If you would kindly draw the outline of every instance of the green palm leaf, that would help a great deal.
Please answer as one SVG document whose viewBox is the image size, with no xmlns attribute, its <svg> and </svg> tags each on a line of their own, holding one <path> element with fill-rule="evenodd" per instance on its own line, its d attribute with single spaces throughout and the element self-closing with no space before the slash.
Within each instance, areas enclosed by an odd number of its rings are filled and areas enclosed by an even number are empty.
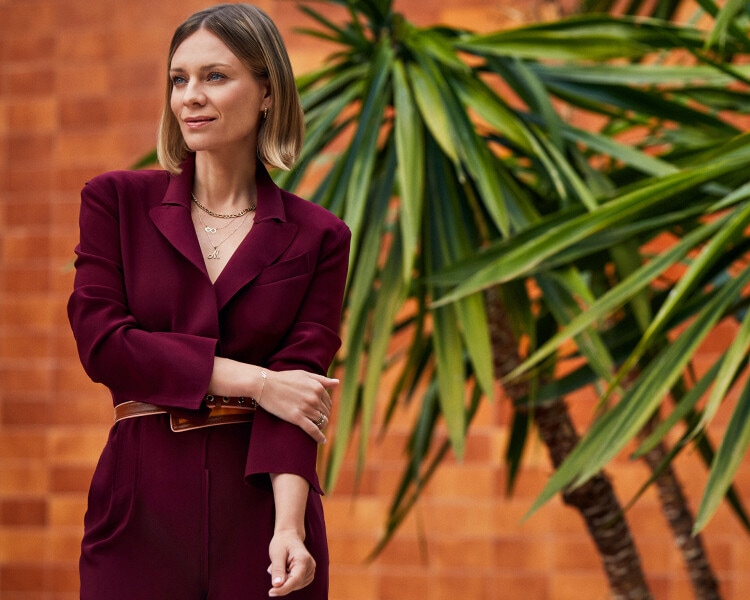
<svg viewBox="0 0 750 600">
<path fill-rule="evenodd" d="M 747 222 L 746 173 L 750 144 L 726 113 L 748 110 L 743 87 L 750 70 L 705 49 L 707 35 L 699 29 L 652 18 L 584 15 L 482 35 L 448 27 L 418 28 L 393 11 L 390 0 L 334 0 L 349 12 L 349 22 L 340 25 L 307 8 L 318 28 L 309 32 L 339 46 L 324 67 L 298 81 L 308 121 L 307 143 L 297 169 L 278 178 L 293 188 L 313 169 L 318 183 L 310 198 L 345 218 L 354 232 L 340 363 L 343 380 L 339 417 L 328 456 L 326 482 L 332 488 L 358 426 L 357 469 L 364 468 L 378 397 L 388 398 L 385 428 L 402 402 L 418 402 L 403 480 L 392 505 L 388 536 L 402 519 L 450 446 L 460 457 L 473 411 L 482 397 L 491 397 L 494 381 L 485 291 L 498 286 L 518 334 L 530 341 L 530 359 L 510 375 L 530 378 L 528 398 L 517 399 L 519 408 L 588 385 L 614 388 L 627 356 L 639 356 L 643 367 L 619 402 L 603 405 L 601 415 L 545 492 L 581 482 L 628 442 L 680 378 L 693 353 L 718 319 L 740 311 L 745 272 L 736 268 L 743 243 L 731 248 Z M 733 5 L 716 21 L 726 57 L 745 48 Z M 574 340 L 581 367 L 567 377 L 556 379 L 556 361 L 565 360 L 558 350 L 567 339 Z M 741 368 L 739 341 L 724 364 L 712 410 Z M 697 392 L 688 391 L 668 419 L 670 426 L 693 415 Z M 642 247 L 665 233 L 674 240 L 664 253 L 644 259 Z M 687 264 L 687 281 L 673 285 L 661 275 L 681 261 Z M 516 469 L 524 439 L 521 418 L 509 460 Z M 664 336 L 674 325 L 690 322 L 673 344 L 664 346 Z M 669 59 L 674 48 L 694 57 L 694 64 L 680 65 Z M 597 127 L 584 129 L 570 115 L 595 115 Z M 653 9 L 661 16 L 674 14 L 677 5 L 671 1 Z M 391 345 L 394 333 L 409 341 L 406 348 Z M 537 298 L 525 288 L 531 279 L 542 293 Z M 712 0 L 700 1 L 716 15 L 720 11 Z M 445 424 L 449 441 L 439 436 Z"/>
<path fill-rule="evenodd" d="M 722 500 L 730 486 L 750 443 L 750 384 L 746 384 L 740 396 L 714 460 L 697 515 L 694 527 L 696 533 L 704 528 Z"/>
<path fill-rule="evenodd" d="M 436 302 L 433 306 L 441 306 L 467 295 L 500 283 L 532 273 L 543 261 L 589 236 L 625 220 L 632 219 L 648 211 L 656 210 L 660 205 L 677 197 L 680 193 L 712 180 L 728 171 L 736 169 L 747 163 L 747 157 L 739 155 L 714 164 L 689 169 L 654 179 L 650 183 L 610 201 L 595 211 L 567 220 L 561 220 L 559 225 L 547 228 L 521 246 L 509 247 L 501 263 L 494 263 L 480 270 Z"/>
<path fill-rule="evenodd" d="M 424 162 L 424 144 L 423 125 L 416 110 L 404 67 L 397 59 L 393 64 L 394 108 L 396 113 L 394 121 L 395 139 L 399 166 L 398 173 L 401 203 L 400 222 L 404 247 L 403 277 L 407 280 L 411 277 L 413 258 L 417 252 L 418 248 L 422 215 L 422 203 L 424 188 L 424 172 L 422 166 Z"/>
<path fill-rule="evenodd" d="M 724 286 L 700 312 L 693 323 L 655 360 L 644 370 L 643 375 L 623 397 L 618 404 L 595 423 L 557 471 L 553 475 L 531 508 L 527 516 L 534 512 L 553 496 L 569 485 L 576 486 L 586 481 L 620 452 L 624 447 L 642 428 L 676 380 L 705 336 L 724 314 L 726 304 L 741 294 L 743 287 L 750 282 L 750 269 L 741 276 Z"/>
<path fill-rule="evenodd" d="M 659 20 L 632 18 L 616 18 L 603 15 L 584 15 L 547 23 L 535 24 L 520 28 L 481 35 L 468 36 L 457 44 L 458 48 L 467 52 L 484 55 L 509 56 L 528 59 L 575 60 L 606 60 L 614 58 L 638 58 L 656 48 L 671 48 L 677 45 L 700 48 L 703 43 L 703 36 L 700 31 L 671 25 Z"/>
</svg>

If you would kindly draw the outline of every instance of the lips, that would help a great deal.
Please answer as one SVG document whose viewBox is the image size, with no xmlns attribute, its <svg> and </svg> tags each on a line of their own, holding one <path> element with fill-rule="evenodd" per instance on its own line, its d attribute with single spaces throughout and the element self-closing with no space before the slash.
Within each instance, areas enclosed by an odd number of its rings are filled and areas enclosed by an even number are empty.
<svg viewBox="0 0 750 600">
<path fill-rule="evenodd" d="M 199 128 L 208 124 L 214 121 L 211 117 L 197 116 L 195 117 L 188 117 L 183 119 L 183 121 L 187 127 L 192 128 Z"/>
</svg>

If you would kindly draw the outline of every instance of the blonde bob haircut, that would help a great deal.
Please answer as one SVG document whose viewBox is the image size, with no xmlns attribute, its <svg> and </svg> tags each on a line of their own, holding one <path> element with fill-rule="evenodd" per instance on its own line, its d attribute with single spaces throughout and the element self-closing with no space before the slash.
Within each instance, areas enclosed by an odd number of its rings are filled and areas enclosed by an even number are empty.
<svg viewBox="0 0 750 600">
<path fill-rule="evenodd" d="M 176 29 L 171 42 L 167 64 L 167 80 L 165 101 L 161 117 L 157 146 L 158 159 L 163 168 L 174 174 L 180 173 L 180 165 L 190 151 L 183 138 L 178 121 L 171 109 L 170 102 L 173 85 L 169 72 L 175 51 L 184 40 L 200 29 L 204 29 L 216 35 L 258 79 L 268 78 L 271 89 L 272 105 L 265 119 L 261 117 L 257 141 L 257 157 L 268 166 L 289 170 L 296 161 L 300 151 L 304 134 L 304 117 L 292 69 L 286 49 L 277 27 L 265 12 L 251 4 L 220 4 L 195 13 Z"/>
</svg>

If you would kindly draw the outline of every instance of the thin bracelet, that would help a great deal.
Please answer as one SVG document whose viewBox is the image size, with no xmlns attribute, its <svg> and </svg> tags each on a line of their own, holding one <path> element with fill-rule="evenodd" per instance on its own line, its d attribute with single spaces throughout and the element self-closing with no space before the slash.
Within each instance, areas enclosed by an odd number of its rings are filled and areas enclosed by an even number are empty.
<svg viewBox="0 0 750 600">
<path fill-rule="evenodd" d="M 261 369 L 262 384 L 261 391 L 257 400 L 256 401 L 256 402 L 259 406 L 261 401 L 266 381 L 267 376 L 267 372 L 265 370 Z"/>
</svg>

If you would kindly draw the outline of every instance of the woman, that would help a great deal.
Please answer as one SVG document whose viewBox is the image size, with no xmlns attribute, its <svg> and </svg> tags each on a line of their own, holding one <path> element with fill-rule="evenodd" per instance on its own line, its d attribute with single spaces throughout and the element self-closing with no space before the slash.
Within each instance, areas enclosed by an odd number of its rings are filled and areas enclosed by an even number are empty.
<svg viewBox="0 0 750 600">
<path fill-rule="evenodd" d="M 175 32 L 169 52 L 167 91 L 157 148 L 163 171 L 115 172 L 97 176 L 83 188 L 75 284 L 68 310 L 83 366 L 92 379 L 109 387 L 115 406 L 115 422 L 92 480 L 80 564 L 82 599 L 253 599 L 285 595 L 314 600 L 328 597 L 328 559 L 319 483 L 315 472 L 316 452 L 331 411 L 329 391 L 339 382 L 324 376 L 339 346 L 338 327 L 346 278 L 350 233 L 345 224 L 325 210 L 276 187 L 262 164 L 288 169 L 298 156 L 304 122 L 287 53 L 276 28 L 264 12 L 251 5 L 219 5 L 192 15 Z"/>
</svg>

